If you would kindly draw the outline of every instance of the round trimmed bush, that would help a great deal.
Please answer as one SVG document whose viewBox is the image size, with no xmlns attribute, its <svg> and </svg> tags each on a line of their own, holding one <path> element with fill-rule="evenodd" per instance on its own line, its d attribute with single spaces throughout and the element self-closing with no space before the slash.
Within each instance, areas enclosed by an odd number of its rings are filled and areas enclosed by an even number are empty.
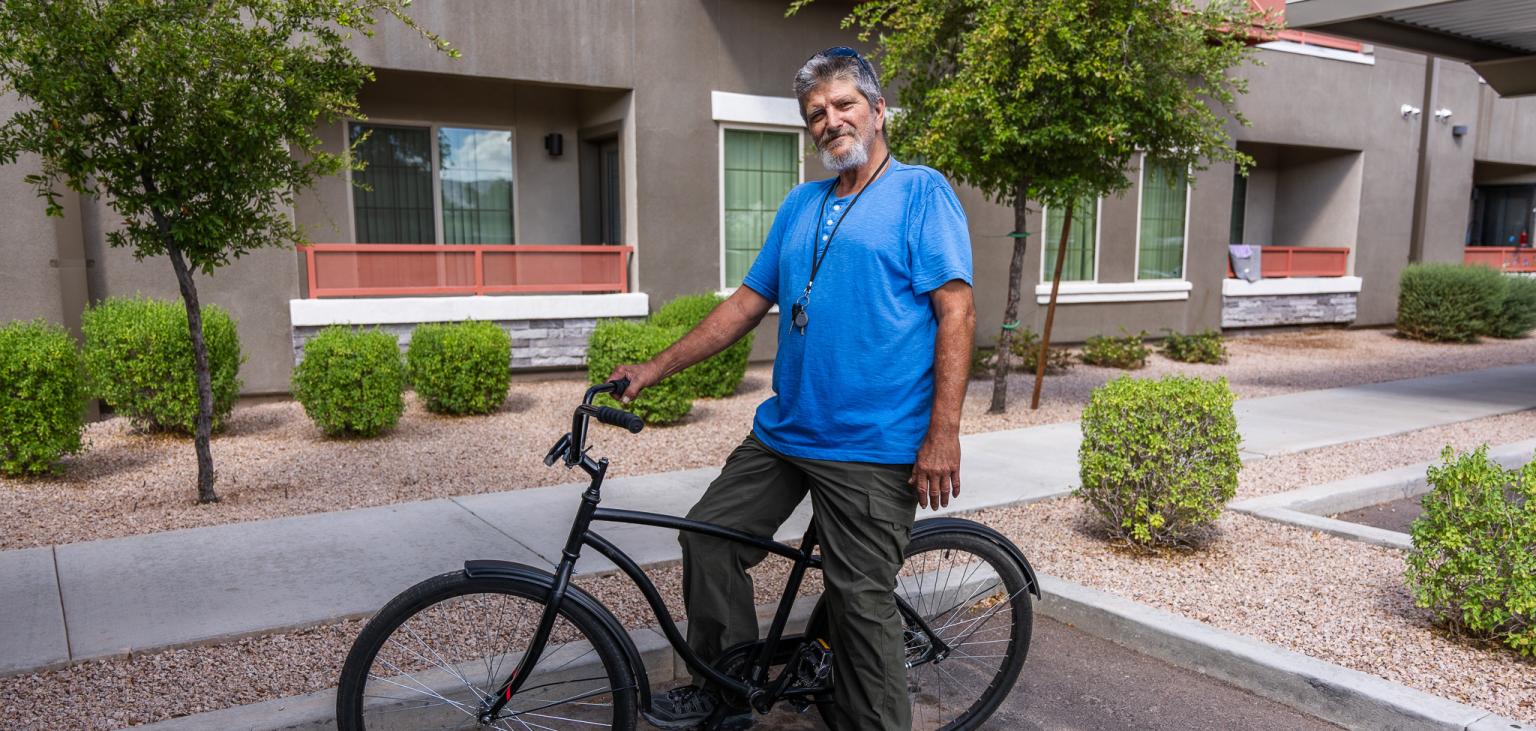
<svg viewBox="0 0 1536 731">
<path fill-rule="evenodd" d="M 674 376 L 684 380 L 695 396 L 707 398 L 720 398 L 732 395 L 744 377 L 755 334 L 750 332 L 719 353 Z M 653 324 L 668 328 L 682 327 L 686 331 L 698 325 L 724 298 L 712 293 L 680 296 L 660 308 L 650 319 Z"/>
<path fill-rule="evenodd" d="M 405 368 L 395 336 L 378 330 L 358 330 L 336 325 L 325 328 L 304 345 L 303 359 L 294 370 L 292 378 L 293 393 L 314 423 L 328 436 L 374 436 L 395 426 L 404 410 Z"/>
<path fill-rule="evenodd" d="M 83 316 L 84 358 L 90 391 L 117 412 L 144 428 L 193 434 L 198 410 L 195 358 L 185 308 L 181 302 L 134 298 L 110 298 L 86 310 Z M 243 359 L 235 321 L 220 306 L 202 305 L 203 337 L 209 365 L 213 402 L 212 427 L 217 432 L 233 409 L 242 385 L 237 373 Z"/>
<path fill-rule="evenodd" d="M 1094 391 L 1080 421 L 1084 437 L 1079 454 L 1081 486 L 1073 491 L 1099 516 L 1112 536 L 1139 546 L 1194 545 L 1208 536 L 1226 503 L 1234 496 L 1240 467 L 1236 422 L 1232 408 L 1234 397 L 1226 381 L 1170 376 L 1156 380 L 1121 377 Z"/>
<path fill-rule="evenodd" d="M 587 351 L 589 383 L 603 383 L 617 365 L 645 362 L 672 344 L 687 331 L 682 327 L 663 327 L 653 323 L 621 320 L 606 320 L 599 323 L 590 337 Z M 675 375 L 647 388 L 635 401 L 620 406 L 644 419 L 649 425 L 664 425 L 679 421 L 691 411 L 693 394 L 691 384 Z"/>
<path fill-rule="evenodd" d="M 429 411 L 447 414 L 486 414 L 494 411 L 505 401 L 510 385 L 510 338 L 506 331 L 494 323 L 481 320 L 446 324 L 423 324 L 414 328 L 407 352 L 407 366 L 410 383 Z"/>
<path fill-rule="evenodd" d="M 1504 295 L 1499 311 L 1489 327 L 1487 334 L 1497 338 L 1509 339 L 1522 337 L 1536 327 L 1536 277 L 1512 275 L 1505 275 Z"/>
<path fill-rule="evenodd" d="M 80 451 L 84 408 L 87 399 L 82 362 L 73 339 L 63 328 L 42 320 L 28 322 L 14 322 L 0 328 L 0 473 L 12 476 L 40 474 L 50 471 L 61 456 Z"/>
<path fill-rule="evenodd" d="M 1415 339 L 1433 341 L 1471 342 L 1488 333 L 1499 317 L 1507 289 L 1507 277 L 1490 267 L 1436 263 L 1410 264 L 1402 271 L 1396 326 L 1402 335 Z"/>
<path fill-rule="evenodd" d="M 1442 452 L 1442 464 L 1427 471 L 1431 491 L 1422 500 L 1423 514 L 1410 527 L 1413 547 L 1407 556 L 1406 582 L 1418 607 L 1429 609 L 1436 621 L 1454 631 L 1482 639 L 1499 641 L 1524 656 L 1536 656 L 1536 461 L 1508 471 L 1487 456 L 1487 446 L 1458 456 L 1449 445 Z"/>
</svg>

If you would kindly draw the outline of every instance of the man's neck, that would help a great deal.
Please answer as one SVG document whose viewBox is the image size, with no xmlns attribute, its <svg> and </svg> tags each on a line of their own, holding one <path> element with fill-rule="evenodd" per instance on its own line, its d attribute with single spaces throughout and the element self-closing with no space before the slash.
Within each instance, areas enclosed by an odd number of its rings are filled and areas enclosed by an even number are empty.
<svg viewBox="0 0 1536 731">
<path fill-rule="evenodd" d="M 836 195 L 840 197 L 851 195 L 870 183 L 884 161 L 888 151 L 886 144 L 883 137 L 877 136 L 869 151 L 869 156 L 865 163 L 857 168 L 846 170 L 839 173 Z"/>
</svg>

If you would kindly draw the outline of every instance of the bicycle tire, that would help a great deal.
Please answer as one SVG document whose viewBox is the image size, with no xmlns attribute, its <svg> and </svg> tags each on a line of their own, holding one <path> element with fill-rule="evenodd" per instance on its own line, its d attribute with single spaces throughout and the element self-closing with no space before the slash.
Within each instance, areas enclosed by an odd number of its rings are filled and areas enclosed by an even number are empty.
<svg viewBox="0 0 1536 731">
<path fill-rule="evenodd" d="M 938 529 L 920 534 L 909 543 L 896 593 L 928 621 L 936 634 L 952 645 L 953 653 L 944 659 L 918 665 L 908 670 L 909 696 L 912 700 L 912 730 L 970 731 L 983 725 L 1014 687 L 1027 656 L 1033 621 L 1029 582 L 1021 566 L 1006 549 L 990 539 L 970 531 Z M 959 703 L 944 703 L 946 686 L 960 684 L 955 673 L 964 671 L 975 684 L 986 683 L 968 703 L 962 695 Z M 825 696 L 816 705 L 828 729 L 838 729 L 832 696 Z M 826 613 L 818 606 L 811 625 L 816 636 L 825 637 Z M 909 641 L 909 660 L 919 649 L 910 645 L 917 630 L 907 620 L 904 635 Z M 965 648 L 986 649 L 979 653 Z M 981 659 L 999 662 L 974 662 Z"/>
<path fill-rule="evenodd" d="M 526 717 L 534 728 L 590 728 L 596 723 L 631 731 L 637 722 L 635 676 L 619 640 L 602 620 L 575 601 L 563 601 L 551 638 L 531 676 L 502 713 L 513 712 L 486 725 L 478 720 L 480 701 L 496 691 L 517 664 L 517 637 L 527 646 L 550 593 L 548 585 L 524 579 L 493 576 L 470 577 L 462 570 L 427 579 L 395 597 L 370 620 L 354 642 L 343 667 L 337 694 L 337 726 L 340 731 L 375 731 L 410 728 L 527 729 L 516 716 Z"/>
</svg>

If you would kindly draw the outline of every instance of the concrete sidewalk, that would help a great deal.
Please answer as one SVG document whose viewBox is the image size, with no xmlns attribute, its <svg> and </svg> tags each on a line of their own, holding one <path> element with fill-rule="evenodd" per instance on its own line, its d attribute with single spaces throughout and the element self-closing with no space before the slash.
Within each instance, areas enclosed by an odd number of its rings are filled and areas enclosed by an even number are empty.
<svg viewBox="0 0 1536 731">
<path fill-rule="evenodd" d="M 57 666 L 88 659 L 300 627 L 372 612 L 401 590 L 433 574 L 458 569 L 467 558 L 496 558 L 552 567 L 585 484 L 572 484 L 187 530 L 0 553 L 0 617 L 6 617 L 6 632 L 0 635 L 0 674 Z M 1408 431 L 1536 407 L 1536 364 L 1240 401 L 1236 408 L 1245 460 Z M 1066 494 L 1077 482 L 1078 423 L 1074 422 L 963 437 L 964 493 L 945 513 L 1037 500 Z M 604 506 L 683 514 L 716 474 L 715 468 L 609 479 L 604 488 Z M 675 559 L 681 555 L 673 533 L 651 528 L 615 525 L 600 530 L 643 564 Z M 809 516 L 808 503 L 779 531 L 779 538 L 798 538 Z M 587 556 L 580 565 L 585 573 L 611 569 L 605 559 Z M 604 446 L 622 450 L 622 441 L 608 440 Z"/>
</svg>

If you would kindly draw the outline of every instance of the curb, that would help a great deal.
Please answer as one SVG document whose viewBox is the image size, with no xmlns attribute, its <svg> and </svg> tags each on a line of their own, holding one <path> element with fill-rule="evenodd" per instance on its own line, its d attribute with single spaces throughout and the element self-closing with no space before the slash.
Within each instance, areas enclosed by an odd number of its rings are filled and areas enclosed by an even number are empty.
<svg viewBox="0 0 1536 731">
<path fill-rule="evenodd" d="M 1039 578 L 1044 597 L 1039 610 L 1045 615 L 1179 667 L 1199 672 L 1317 717 L 1349 728 L 1452 731 L 1529 731 L 1535 727 L 1377 677 L 1274 646 L 1075 583 L 1043 575 Z"/>
</svg>

